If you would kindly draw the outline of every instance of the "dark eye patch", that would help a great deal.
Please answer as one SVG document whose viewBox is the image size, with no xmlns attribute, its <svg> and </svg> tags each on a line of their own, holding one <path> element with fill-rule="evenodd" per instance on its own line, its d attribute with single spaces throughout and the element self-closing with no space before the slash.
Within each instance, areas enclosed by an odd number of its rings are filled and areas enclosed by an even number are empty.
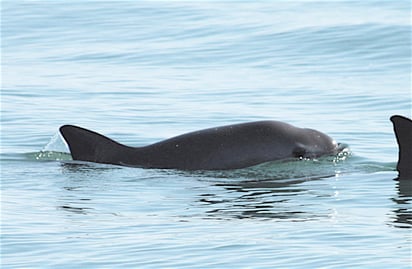
<svg viewBox="0 0 412 269">
<path fill-rule="evenodd" d="M 297 158 L 301 158 L 305 157 L 307 152 L 305 148 L 301 145 L 299 145 L 294 148 L 292 153 L 293 157 Z"/>
</svg>

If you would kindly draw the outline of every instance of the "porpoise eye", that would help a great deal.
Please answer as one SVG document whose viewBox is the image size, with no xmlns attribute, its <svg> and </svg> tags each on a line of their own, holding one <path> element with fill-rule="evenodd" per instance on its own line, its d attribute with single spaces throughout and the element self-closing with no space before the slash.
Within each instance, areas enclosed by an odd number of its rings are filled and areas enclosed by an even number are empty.
<svg viewBox="0 0 412 269">
<path fill-rule="evenodd" d="M 296 146 L 298 147 L 295 147 L 292 153 L 293 157 L 297 158 L 301 158 L 305 157 L 306 153 L 306 149 L 305 148 L 301 146 Z"/>
</svg>

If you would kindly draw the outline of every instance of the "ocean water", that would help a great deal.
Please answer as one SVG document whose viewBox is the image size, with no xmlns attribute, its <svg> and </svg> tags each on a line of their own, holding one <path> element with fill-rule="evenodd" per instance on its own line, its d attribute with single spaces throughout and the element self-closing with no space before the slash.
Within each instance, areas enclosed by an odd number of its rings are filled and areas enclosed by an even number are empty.
<svg viewBox="0 0 412 269">
<path fill-rule="evenodd" d="M 60 1 L 18 1 L 6 0 L 1 2 L 2 83 L 1 90 L 1 268 L 410 268 L 412 264 L 412 193 L 410 181 L 394 181 L 398 150 L 389 117 L 395 113 L 411 117 L 411 6 L 409 1 Z M 128 145 L 145 145 L 193 130 L 255 120 L 281 120 L 298 126 L 317 129 L 348 145 L 347 153 L 337 158 L 270 163 L 233 171 L 187 171 L 144 169 L 72 162 L 57 131 L 62 124 L 76 124 L 99 132 Z"/>
</svg>

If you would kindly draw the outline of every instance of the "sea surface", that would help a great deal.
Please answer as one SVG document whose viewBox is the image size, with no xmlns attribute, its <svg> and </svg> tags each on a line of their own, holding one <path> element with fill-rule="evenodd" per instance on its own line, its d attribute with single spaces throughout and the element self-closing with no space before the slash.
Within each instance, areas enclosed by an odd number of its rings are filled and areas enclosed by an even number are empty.
<svg viewBox="0 0 412 269">
<path fill-rule="evenodd" d="M 411 118 L 411 1 L 66 1 L 25 1 L 3 0 L 1 6 L 1 268 L 412 268 L 412 199 L 411 182 L 395 181 L 398 149 L 389 117 L 397 113 Z M 297 126 L 320 130 L 348 146 L 345 154 L 332 158 L 268 163 L 249 168 L 230 171 L 186 171 L 133 168 L 73 162 L 57 129 L 63 124 L 73 124 L 97 131 L 127 145 L 142 146 L 193 130 L 256 120 L 281 120 Z"/>
</svg>

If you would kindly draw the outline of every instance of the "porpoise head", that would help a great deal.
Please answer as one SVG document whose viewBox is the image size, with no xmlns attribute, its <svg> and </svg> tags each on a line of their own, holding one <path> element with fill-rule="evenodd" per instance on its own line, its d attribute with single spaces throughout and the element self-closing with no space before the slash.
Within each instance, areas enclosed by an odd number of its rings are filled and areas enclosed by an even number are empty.
<svg viewBox="0 0 412 269">
<path fill-rule="evenodd" d="M 340 152 L 342 149 L 336 141 L 329 136 L 323 133 L 313 129 L 309 129 L 305 128 L 304 131 L 304 136 L 300 135 L 296 141 L 296 146 L 293 153 L 294 156 L 300 158 L 314 158 L 319 157 L 325 155 L 334 155 Z"/>
</svg>

